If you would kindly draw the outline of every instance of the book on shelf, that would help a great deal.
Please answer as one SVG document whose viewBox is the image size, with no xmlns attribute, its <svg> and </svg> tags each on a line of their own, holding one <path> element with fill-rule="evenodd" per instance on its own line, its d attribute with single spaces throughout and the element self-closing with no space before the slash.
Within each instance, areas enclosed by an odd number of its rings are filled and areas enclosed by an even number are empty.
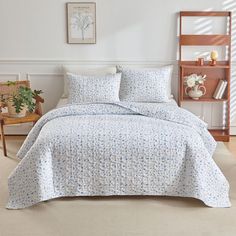
<svg viewBox="0 0 236 236">
<path fill-rule="evenodd" d="M 222 99 L 224 94 L 225 94 L 226 89 L 227 85 L 227 81 L 224 81 L 223 87 L 219 96 L 219 99 Z"/>
<path fill-rule="evenodd" d="M 226 89 L 227 85 L 227 81 L 225 80 L 220 80 L 215 91 L 213 95 L 213 98 L 218 99 L 222 99 Z"/>
</svg>

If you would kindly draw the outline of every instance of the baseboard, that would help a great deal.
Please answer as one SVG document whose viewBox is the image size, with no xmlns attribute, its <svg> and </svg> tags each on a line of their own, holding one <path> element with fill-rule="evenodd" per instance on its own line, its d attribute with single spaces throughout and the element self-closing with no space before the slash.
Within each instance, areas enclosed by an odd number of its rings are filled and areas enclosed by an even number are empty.
<svg viewBox="0 0 236 236">
<path fill-rule="evenodd" d="M 231 136 L 235 136 L 236 134 L 236 126 L 231 127 L 233 126 L 231 126 L 230 130 L 230 134 Z"/>
</svg>

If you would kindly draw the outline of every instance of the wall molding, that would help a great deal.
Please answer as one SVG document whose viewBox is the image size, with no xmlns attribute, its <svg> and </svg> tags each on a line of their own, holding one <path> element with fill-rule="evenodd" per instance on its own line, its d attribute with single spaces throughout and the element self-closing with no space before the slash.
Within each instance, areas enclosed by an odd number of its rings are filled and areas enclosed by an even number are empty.
<svg viewBox="0 0 236 236">
<path fill-rule="evenodd" d="M 59 59 L 55 58 L 49 59 L 33 59 L 35 58 L 30 59 L 26 59 L 22 58 L 24 59 L 0 59 L 0 64 L 54 64 L 86 64 L 90 65 L 105 64 L 111 64 L 109 65 L 116 64 L 132 64 L 143 65 L 154 64 L 152 65 L 159 64 L 172 64 L 176 65 L 178 64 L 178 60 L 120 60 L 122 59 L 114 60 L 115 59 L 107 60 L 89 60 L 69 59 Z M 231 61 L 232 65 L 236 64 L 236 61 Z"/>
<path fill-rule="evenodd" d="M 176 64 L 179 62 L 176 60 L 87 60 L 67 59 L 0 59 L 0 64 L 54 64 L 52 65 L 59 64 L 80 64 L 95 65 L 100 64 L 98 65 L 106 64 L 110 65 L 117 64 L 133 64 L 142 65 L 154 64 L 152 65 L 159 64 Z"/>
<path fill-rule="evenodd" d="M 33 76 L 63 76 L 63 73 L 26 73 L 26 79 L 29 80 L 31 80 L 29 79 Z"/>
<path fill-rule="evenodd" d="M 16 76 L 16 80 L 20 80 L 21 76 L 21 73 L 16 73 L 6 72 L 2 72 L 4 73 L 0 73 L 0 76 Z"/>
</svg>

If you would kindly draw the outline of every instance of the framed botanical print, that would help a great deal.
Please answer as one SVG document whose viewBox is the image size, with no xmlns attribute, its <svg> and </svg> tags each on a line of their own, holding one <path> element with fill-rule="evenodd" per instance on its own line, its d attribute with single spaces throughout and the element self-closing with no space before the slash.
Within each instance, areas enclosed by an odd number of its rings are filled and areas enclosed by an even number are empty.
<svg viewBox="0 0 236 236">
<path fill-rule="evenodd" d="M 67 33 L 68 37 L 67 38 L 67 42 L 71 44 L 95 44 L 96 42 L 96 3 L 94 2 L 70 2 L 72 3 L 67 3 Z"/>
</svg>

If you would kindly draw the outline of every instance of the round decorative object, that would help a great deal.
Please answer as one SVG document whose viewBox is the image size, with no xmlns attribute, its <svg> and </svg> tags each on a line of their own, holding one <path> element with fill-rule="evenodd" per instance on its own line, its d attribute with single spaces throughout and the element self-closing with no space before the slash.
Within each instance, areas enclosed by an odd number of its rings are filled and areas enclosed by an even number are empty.
<svg viewBox="0 0 236 236">
<path fill-rule="evenodd" d="M 201 85 L 202 86 L 196 85 L 194 87 L 190 88 L 191 87 L 186 87 L 185 90 L 185 94 L 189 96 L 190 97 L 195 100 L 199 100 L 199 98 L 206 94 L 206 90 L 205 86 Z"/>
<path fill-rule="evenodd" d="M 216 61 L 218 58 L 218 52 L 214 50 L 214 51 L 211 52 L 211 60 Z"/>
</svg>

